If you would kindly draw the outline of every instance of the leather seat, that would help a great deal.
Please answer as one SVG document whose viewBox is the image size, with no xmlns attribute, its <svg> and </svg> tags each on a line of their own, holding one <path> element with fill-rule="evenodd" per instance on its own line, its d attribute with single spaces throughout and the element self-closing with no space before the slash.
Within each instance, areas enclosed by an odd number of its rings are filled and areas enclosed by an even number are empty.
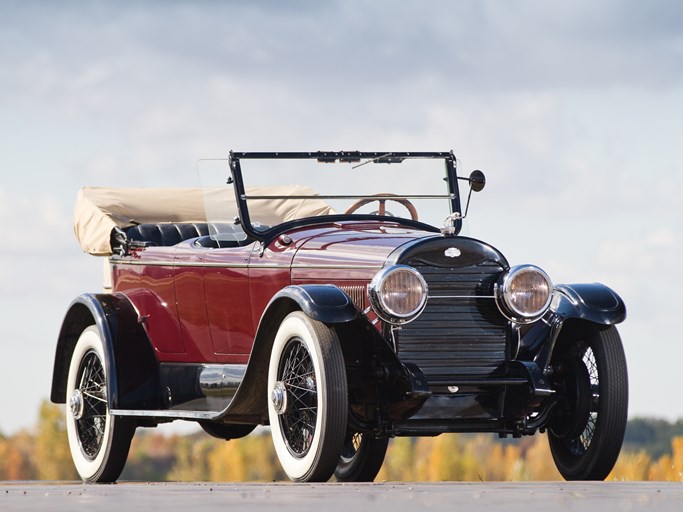
<svg viewBox="0 0 683 512">
<path fill-rule="evenodd" d="M 198 245 L 209 248 L 233 247 L 249 243 L 244 232 L 239 224 L 227 223 L 161 223 L 151 224 L 142 224 L 125 229 L 125 236 L 128 241 L 134 241 L 143 243 L 147 245 L 167 247 L 176 245 L 182 241 L 197 238 Z M 117 240 L 113 238 L 112 247 L 120 245 Z"/>
<path fill-rule="evenodd" d="M 174 246 L 182 241 L 207 235 L 209 234 L 208 223 L 160 223 L 158 224 L 142 224 L 125 229 L 127 239 L 143 242 L 148 242 L 153 245 L 158 246 Z"/>
</svg>

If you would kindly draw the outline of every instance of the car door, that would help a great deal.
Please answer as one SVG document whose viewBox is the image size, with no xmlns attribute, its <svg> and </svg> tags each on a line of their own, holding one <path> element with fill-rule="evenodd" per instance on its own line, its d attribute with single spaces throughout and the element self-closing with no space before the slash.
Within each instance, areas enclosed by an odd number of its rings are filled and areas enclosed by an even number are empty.
<svg viewBox="0 0 683 512">
<path fill-rule="evenodd" d="M 205 298 L 204 277 L 207 271 L 203 265 L 205 249 L 191 241 L 187 241 L 179 244 L 175 249 L 173 271 L 176 308 L 178 313 L 179 323 L 184 346 L 187 352 L 187 361 L 200 362 L 211 362 L 215 360 Z"/>
<path fill-rule="evenodd" d="M 254 336 L 248 270 L 248 266 L 255 243 L 239 246 L 209 249 L 204 252 L 203 260 L 204 276 L 203 278 L 207 319 L 210 329 L 213 351 L 218 361 L 226 363 L 246 363 L 252 348 Z"/>
</svg>

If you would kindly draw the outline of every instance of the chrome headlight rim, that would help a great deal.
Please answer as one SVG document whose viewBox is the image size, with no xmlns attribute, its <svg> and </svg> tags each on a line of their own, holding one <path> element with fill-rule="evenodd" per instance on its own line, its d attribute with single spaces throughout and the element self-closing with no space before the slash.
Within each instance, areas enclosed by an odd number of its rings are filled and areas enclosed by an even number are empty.
<svg viewBox="0 0 683 512">
<path fill-rule="evenodd" d="M 496 286 L 496 297 L 499 308 L 504 315 L 510 320 L 516 323 L 525 324 L 533 322 L 542 317 L 549 308 L 554 294 L 554 290 L 552 282 L 547 273 L 537 266 L 529 264 L 513 266 L 502 275 Z M 548 295 L 542 307 L 535 311 L 531 312 L 521 310 L 516 307 L 512 298 L 511 285 L 520 274 L 531 272 L 538 274 L 545 280 L 548 290 Z"/>
<path fill-rule="evenodd" d="M 380 320 L 396 325 L 408 323 L 417 318 L 426 306 L 428 297 L 428 286 L 424 278 L 415 268 L 405 265 L 398 264 L 381 269 L 373 278 L 368 286 L 368 297 L 372 309 Z M 422 296 L 418 305 L 410 313 L 401 313 L 394 310 L 384 301 L 382 293 L 382 286 L 386 281 L 387 278 L 395 272 L 408 272 L 418 280 L 423 290 Z"/>
</svg>

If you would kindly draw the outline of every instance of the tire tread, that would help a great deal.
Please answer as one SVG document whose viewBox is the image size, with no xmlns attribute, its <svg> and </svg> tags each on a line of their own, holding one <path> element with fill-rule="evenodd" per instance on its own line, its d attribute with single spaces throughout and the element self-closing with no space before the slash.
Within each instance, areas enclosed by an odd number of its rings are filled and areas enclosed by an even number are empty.
<svg viewBox="0 0 683 512">
<path fill-rule="evenodd" d="M 598 413 L 598 419 L 591 443 L 585 453 L 579 456 L 571 455 L 564 445 L 564 440 L 553 436 L 551 431 L 548 435 L 552 456 L 559 471 L 566 480 L 604 480 L 612 470 L 621 450 L 627 422 L 628 398 L 628 372 L 622 342 L 616 327 L 581 326 L 578 330 L 570 332 L 569 336 L 582 338 L 590 342 L 599 372 L 600 399 Z"/>
</svg>

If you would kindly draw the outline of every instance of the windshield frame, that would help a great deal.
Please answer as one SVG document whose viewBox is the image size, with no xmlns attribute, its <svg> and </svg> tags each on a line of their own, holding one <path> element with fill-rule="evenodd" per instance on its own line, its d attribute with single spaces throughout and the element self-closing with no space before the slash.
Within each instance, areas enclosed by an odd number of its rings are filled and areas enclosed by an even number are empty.
<svg viewBox="0 0 683 512">
<path fill-rule="evenodd" d="M 341 221 L 381 221 L 395 223 L 427 231 L 438 233 L 440 228 L 423 222 L 387 215 L 381 217 L 368 214 L 342 214 L 308 217 L 282 223 L 263 230 L 256 230 L 251 222 L 246 191 L 242 174 L 241 160 L 258 159 L 269 159 L 273 160 L 284 159 L 314 159 L 322 163 L 356 163 L 360 166 L 367 164 L 399 164 L 407 159 L 427 159 L 444 160 L 448 195 L 451 211 L 461 213 L 461 204 L 458 184 L 457 167 L 457 160 L 452 151 L 446 152 L 373 152 L 351 151 L 283 152 L 240 152 L 230 151 L 228 162 L 233 186 L 239 214 L 239 222 L 248 237 L 267 244 L 283 232 L 302 226 Z M 462 227 L 462 219 L 457 217 L 454 221 L 455 234 L 459 233 Z"/>
</svg>

